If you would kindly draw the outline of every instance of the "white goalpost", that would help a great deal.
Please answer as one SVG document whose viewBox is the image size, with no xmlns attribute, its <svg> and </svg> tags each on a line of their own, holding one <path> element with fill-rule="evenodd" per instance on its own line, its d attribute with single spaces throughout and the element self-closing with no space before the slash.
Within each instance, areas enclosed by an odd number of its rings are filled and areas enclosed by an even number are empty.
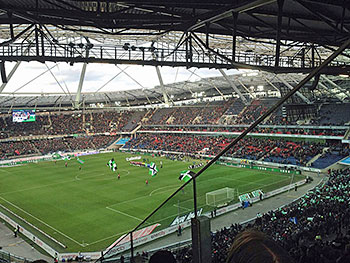
<svg viewBox="0 0 350 263">
<path fill-rule="evenodd" d="M 235 197 L 236 191 L 234 188 L 230 188 L 226 187 L 224 188 L 209 192 L 206 193 L 206 204 L 214 207 L 232 201 Z"/>
</svg>

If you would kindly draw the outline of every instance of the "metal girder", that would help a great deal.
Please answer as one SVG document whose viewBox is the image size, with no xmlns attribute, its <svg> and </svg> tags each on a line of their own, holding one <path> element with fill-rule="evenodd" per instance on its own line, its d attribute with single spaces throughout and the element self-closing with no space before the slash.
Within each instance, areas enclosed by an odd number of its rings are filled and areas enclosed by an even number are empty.
<svg viewBox="0 0 350 263">
<path fill-rule="evenodd" d="M 74 106 L 77 110 L 78 109 L 80 105 L 81 93 L 81 92 L 83 85 L 86 71 L 87 63 L 84 63 L 82 69 L 80 76 L 79 84 L 77 90 L 77 91 L 74 102 Z"/>
<path fill-rule="evenodd" d="M 192 74 L 190 75 L 194 75 L 198 77 L 202 80 L 206 81 L 210 86 L 211 84 L 220 95 L 224 100 L 224 95 L 218 87 L 213 82 L 206 78 L 203 78 L 193 71 L 192 71 L 188 69 L 186 70 L 188 71 Z M 192 92 L 191 89 L 190 92 Z"/>
<path fill-rule="evenodd" d="M 327 77 L 325 76 L 321 76 L 322 80 L 323 79 L 330 84 L 339 90 L 340 90 L 345 93 L 348 93 L 349 95 L 349 91 L 341 87 Z"/>
<path fill-rule="evenodd" d="M 294 89 L 294 87 L 288 83 L 285 79 L 278 75 L 276 75 L 276 79 L 277 78 L 285 85 L 290 89 L 292 89 L 290 90 Z M 311 104 L 310 100 L 303 95 L 303 94 L 298 91 L 299 92 L 294 93 L 299 97 L 305 102 L 308 104 Z"/>
<path fill-rule="evenodd" d="M 339 94 L 334 93 L 328 90 L 330 89 L 320 81 L 319 81 L 318 85 L 320 86 L 327 92 L 331 95 L 334 96 L 336 96 L 338 99 L 343 100 L 343 98 L 341 98 L 337 95 Z"/>
<path fill-rule="evenodd" d="M 238 12 L 236 13 L 246 12 L 255 8 L 269 4 L 278 1 L 276 0 L 257 0 L 253 2 L 251 1 L 242 2 L 244 3 L 242 5 L 233 7 L 223 12 L 222 10 L 219 11 L 220 13 L 196 23 L 188 28 L 187 31 L 194 31 L 200 28 L 206 24 L 207 23 L 213 23 L 223 19 L 232 15 L 232 12 Z"/>
<path fill-rule="evenodd" d="M 231 81 L 223 70 L 219 69 L 219 70 L 222 75 L 230 85 L 232 88 L 237 94 L 245 105 L 248 105 L 248 101 L 247 100 L 239 90 L 235 84 Z"/>
<path fill-rule="evenodd" d="M 264 76 L 263 77 L 267 83 L 277 91 L 281 93 L 281 92 L 269 79 Z"/>
<path fill-rule="evenodd" d="M 282 16 L 284 0 L 277 0 L 278 8 L 277 26 L 276 37 L 276 42 L 275 61 L 275 67 L 277 67 L 279 66 L 280 52 L 281 39 L 282 23 Z"/>
<path fill-rule="evenodd" d="M 167 95 L 165 90 L 163 81 L 162 76 L 160 70 L 158 66 L 155 66 L 159 82 L 162 90 L 164 102 L 167 105 L 169 105 L 168 95 Z"/>
<path fill-rule="evenodd" d="M 117 68 L 121 71 L 119 72 L 110 79 L 94 92 L 98 93 L 96 92 L 98 92 L 112 81 L 117 77 L 124 72 L 125 72 L 125 70 L 130 67 L 129 66 L 125 67 L 125 69 L 121 69 L 120 67 Z"/>
<path fill-rule="evenodd" d="M 251 93 L 244 83 L 240 80 L 238 78 L 238 81 L 245 90 L 247 91 L 251 98 L 256 98 L 256 96 L 252 93 Z"/>
<path fill-rule="evenodd" d="M 10 80 L 20 65 L 21 63 L 19 60 L 15 65 L 10 72 L 7 77 L 7 83 L 2 83 L 2 85 L 0 87 L 0 93 L 2 93 L 5 88 L 7 84 Z"/>
</svg>

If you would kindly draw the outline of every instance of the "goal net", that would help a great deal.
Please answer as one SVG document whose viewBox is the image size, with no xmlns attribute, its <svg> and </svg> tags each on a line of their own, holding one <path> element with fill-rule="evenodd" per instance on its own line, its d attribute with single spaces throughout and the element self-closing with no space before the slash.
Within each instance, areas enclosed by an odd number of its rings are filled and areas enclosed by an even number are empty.
<svg viewBox="0 0 350 263">
<path fill-rule="evenodd" d="M 206 204 L 210 206 L 216 206 L 221 205 L 228 202 L 232 201 L 235 197 L 235 193 L 236 193 L 235 189 L 226 187 L 221 189 L 220 189 L 206 193 Z"/>
</svg>

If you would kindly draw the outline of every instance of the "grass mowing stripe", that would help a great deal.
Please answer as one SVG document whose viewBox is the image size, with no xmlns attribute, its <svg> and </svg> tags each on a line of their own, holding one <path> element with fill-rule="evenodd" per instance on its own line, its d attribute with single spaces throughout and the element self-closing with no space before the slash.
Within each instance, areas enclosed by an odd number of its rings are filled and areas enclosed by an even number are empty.
<svg viewBox="0 0 350 263">
<path fill-rule="evenodd" d="M 110 245 L 112 238 L 116 238 L 134 227 L 139 220 L 145 217 L 167 197 L 174 189 L 184 185 L 178 179 L 180 172 L 188 168 L 193 162 L 179 162 L 159 157 L 143 156 L 141 161 L 148 163 L 155 162 L 159 170 L 158 176 L 150 177 L 146 168 L 132 166 L 124 159 L 133 155 L 125 153 L 109 153 L 81 157 L 85 162 L 80 172 L 77 160 L 70 160 L 66 169 L 63 161 L 33 163 L 18 167 L 6 168 L 6 172 L 0 167 L 1 180 L 0 194 L 3 198 L 63 233 L 67 233 L 71 238 L 86 246 L 84 248 L 36 220 L 22 211 L 1 200 L 0 201 L 24 219 L 38 227 L 54 238 L 68 246 L 66 250 L 54 246 L 59 252 L 82 251 L 100 251 Z M 252 188 L 257 189 L 270 190 L 289 184 L 290 178 L 285 175 L 265 171 L 231 167 L 220 165 L 215 165 L 204 173 L 197 180 L 198 206 L 204 208 L 204 212 L 209 211 L 210 207 L 206 206 L 205 193 L 222 188 L 227 187 L 243 190 Z M 192 186 L 188 186 L 181 192 L 148 221 L 162 224 L 156 230 L 167 227 L 178 214 L 183 214 L 193 210 L 192 191 Z M 116 159 L 118 166 L 117 173 L 113 173 L 105 164 L 112 158 Z M 119 181 L 116 176 L 119 171 L 121 177 Z M 159 161 L 163 161 L 163 169 L 159 165 Z M 106 207 L 111 208 L 120 212 L 112 211 Z M 150 181 L 148 185 L 144 184 L 146 180 Z M 303 177 L 296 177 L 297 181 Z"/>
<path fill-rule="evenodd" d="M 136 217 L 123 212 L 109 207 L 105 207 L 108 209 L 117 213 L 119 213 L 126 216 L 134 219 L 141 222 L 144 220 Z"/>
<path fill-rule="evenodd" d="M 2 197 L 0 197 L 0 199 L 1 199 L 17 209 L 28 215 L 38 221 L 42 224 L 52 229 L 56 232 L 69 239 L 75 243 L 83 247 L 83 244 L 80 243 L 67 235 L 63 233 L 57 229 L 51 226 L 40 219 L 31 214 L 30 213 L 15 205 L 9 201 Z"/>
</svg>

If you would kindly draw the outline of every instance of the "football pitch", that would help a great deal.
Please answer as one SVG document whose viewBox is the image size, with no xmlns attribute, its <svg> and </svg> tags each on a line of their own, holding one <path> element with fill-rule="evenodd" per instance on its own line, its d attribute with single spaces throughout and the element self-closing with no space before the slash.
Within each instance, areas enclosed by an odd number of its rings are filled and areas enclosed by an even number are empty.
<svg viewBox="0 0 350 263">
<path fill-rule="evenodd" d="M 16 220 L 22 225 L 44 240 L 59 252 L 100 251 L 113 243 L 117 238 L 131 230 L 137 225 L 171 194 L 183 184 L 179 179 L 180 172 L 187 169 L 194 162 L 174 161 L 161 157 L 142 156 L 147 163 L 155 162 L 159 170 L 158 174 L 154 177 L 149 176 L 147 168 L 131 166 L 124 158 L 135 156 L 127 153 L 109 153 L 79 157 L 85 162 L 79 170 L 80 164 L 75 160 L 68 161 L 68 167 L 64 166 L 65 161 L 31 163 L 26 165 L 7 168 L 0 168 L 0 204 L 13 212 L 52 237 L 68 247 L 63 248 L 23 222 Z M 261 189 L 265 192 L 278 188 L 291 183 L 291 175 L 218 165 L 213 165 L 197 179 L 198 209 L 203 208 L 203 212 L 212 209 L 206 205 L 205 193 L 227 187 L 233 188 L 241 194 Z M 155 224 L 160 224 L 155 231 L 168 227 L 176 217 L 193 211 L 192 190 L 191 182 L 152 217 L 141 228 Z M 111 171 L 105 164 L 113 157 L 119 166 L 116 172 Z M 0 207 L 2 212 L 13 218 L 12 214 Z M 295 176 L 293 182 L 301 180 L 303 176 Z M 160 160 L 164 165 L 160 169 Z M 116 178 L 119 172 L 120 179 Z"/>
</svg>

